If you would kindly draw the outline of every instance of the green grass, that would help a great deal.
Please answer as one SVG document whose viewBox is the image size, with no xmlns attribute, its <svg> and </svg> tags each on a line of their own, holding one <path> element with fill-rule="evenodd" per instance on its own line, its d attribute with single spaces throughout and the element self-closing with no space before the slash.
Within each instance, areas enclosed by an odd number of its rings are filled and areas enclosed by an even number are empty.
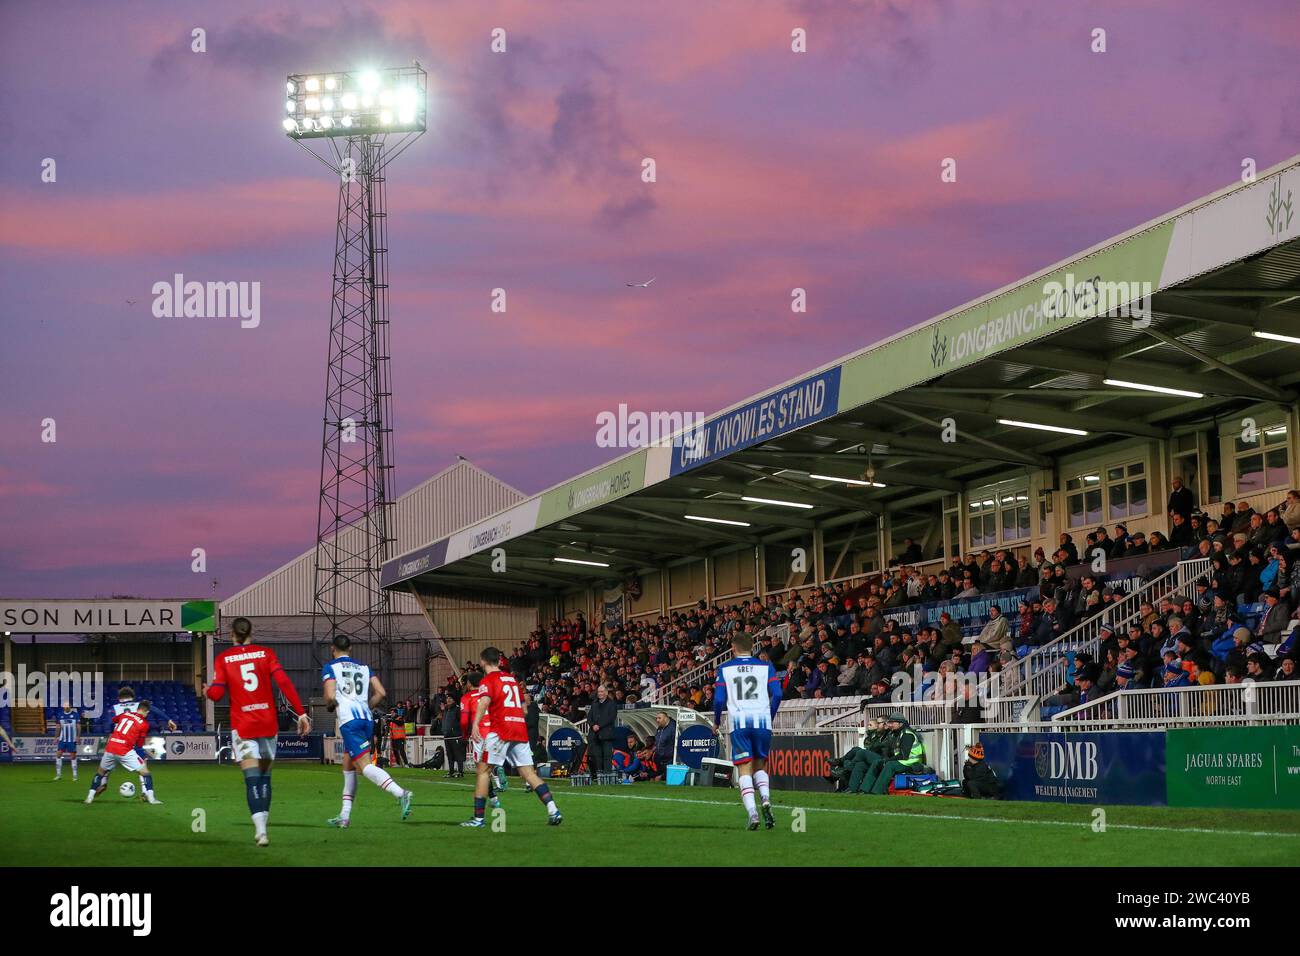
<svg viewBox="0 0 1300 956">
<path fill-rule="evenodd" d="M 908 797 L 854 797 L 829 794 L 774 794 L 778 824 L 774 831 L 748 832 L 737 792 L 643 784 L 627 787 L 571 788 L 562 779 L 552 788 L 566 817 L 561 828 L 546 827 L 543 808 L 515 777 L 503 799 L 505 832 L 465 830 L 457 825 L 469 816 L 473 794 L 465 781 L 447 781 L 440 771 L 398 771 L 396 776 L 416 793 L 413 817 L 402 823 L 395 801 L 361 779 L 351 828 L 342 832 L 323 825 L 339 808 L 341 777 L 337 766 L 285 763 L 275 768 L 270 848 L 255 848 L 239 770 L 228 766 L 176 764 L 157 766 L 154 779 L 163 807 L 118 797 L 115 787 L 130 776 L 116 771 L 109 790 L 90 807 L 82 805 L 91 774 L 86 766 L 75 785 L 67 772 L 56 784 L 50 764 L 0 766 L 0 861 L 7 865 L 82 866 L 177 865 L 238 866 L 267 865 L 330 866 L 342 859 L 376 865 L 777 865 L 969 865 L 1212 866 L 1300 864 L 1300 812 L 1107 807 L 1105 833 L 1092 830 L 1092 807 Z M 192 831 L 195 808 L 206 813 L 206 832 Z"/>
</svg>

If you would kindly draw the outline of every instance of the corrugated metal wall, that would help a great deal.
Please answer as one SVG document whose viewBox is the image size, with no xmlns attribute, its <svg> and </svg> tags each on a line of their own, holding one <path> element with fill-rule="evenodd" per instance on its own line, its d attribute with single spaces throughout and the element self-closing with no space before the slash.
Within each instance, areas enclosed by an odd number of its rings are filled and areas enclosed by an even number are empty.
<svg viewBox="0 0 1300 956">
<path fill-rule="evenodd" d="M 426 596 L 425 601 L 431 618 L 457 667 L 476 660 L 482 649 L 494 644 L 507 652 L 526 640 L 529 634 L 538 626 L 539 616 L 536 599 L 516 598 L 496 594 L 465 592 L 457 595 L 441 594 Z"/>
<path fill-rule="evenodd" d="M 522 494 L 467 461 L 462 460 L 400 497 L 393 508 L 396 540 L 392 554 L 397 555 L 426 544 L 510 506 L 525 498 Z M 314 553 L 312 549 L 221 603 L 221 616 L 275 616 L 311 613 L 314 593 Z M 420 614 L 419 605 L 409 594 L 393 593 L 393 611 L 403 614 Z M 358 588 L 353 595 L 344 594 L 358 610 L 365 605 L 364 596 Z"/>
</svg>

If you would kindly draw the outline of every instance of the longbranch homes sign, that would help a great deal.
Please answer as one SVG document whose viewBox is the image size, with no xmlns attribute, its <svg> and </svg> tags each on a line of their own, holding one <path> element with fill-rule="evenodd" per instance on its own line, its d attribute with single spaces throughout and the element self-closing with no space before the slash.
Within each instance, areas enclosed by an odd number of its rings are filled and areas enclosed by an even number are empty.
<svg viewBox="0 0 1300 956">
<path fill-rule="evenodd" d="M 215 628 L 215 602 L 200 600 L 50 600 L 38 601 L 0 599 L 0 629 L 20 634 L 143 633 L 187 631 L 212 632 Z"/>
</svg>

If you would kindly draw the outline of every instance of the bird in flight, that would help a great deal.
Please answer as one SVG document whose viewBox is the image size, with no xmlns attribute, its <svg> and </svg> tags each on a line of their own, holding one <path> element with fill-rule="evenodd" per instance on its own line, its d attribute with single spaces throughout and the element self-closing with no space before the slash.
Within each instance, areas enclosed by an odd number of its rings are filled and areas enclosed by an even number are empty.
<svg viewBox="0 0 1300 956">
<path fill-rule="evenodd" d="M 124 301 L 127 302 L 125 303 L 131 305 L 135 304 L 136 300 L 128 299 Z"/>
<path fill-rule="evenodd" d="M 657 277 L 654 277 L 642 283 L 634 283 L 630 282 L 626 283 L 626 287 L 641 288 L 647 288 L 654 282 Z"/>
</svg>

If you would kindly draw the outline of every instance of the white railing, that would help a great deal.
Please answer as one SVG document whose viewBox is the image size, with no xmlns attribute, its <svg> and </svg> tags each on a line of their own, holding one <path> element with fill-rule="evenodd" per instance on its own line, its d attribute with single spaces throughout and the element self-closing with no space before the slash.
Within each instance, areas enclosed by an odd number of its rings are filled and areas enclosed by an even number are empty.
<svg viewBox="0 0 1300 956">
<path fill-rule="evenodd" d="M 1244 725 L 1300 722 L 1300 680 L 1255 682 L 1248 681 L 1238 684 L 1119 690 L 1091 702 L 1071 708 L 1053 716 L 1052 724 L 1071 726 L 1081 723 L 1095 724 L 1101 721 L 1113 725 L 1229 724 Z"/>
<path fill-rule="evenodd" d="M 1066 683 L 1069 660 L 1065 653 L 1087 652 L 1097 656 L 1099 652 L 1101 627 L 1109 626 L 1119 630 L 1138 614 L 1143 603 L 1157 604 L 1163 597 L 1188 588 L 1199 577 L 1209 572 L 1212 562 L 1205 557 L 1180 562 L 1098 613 L 1048 643 L 1036 648 L 1027 656 L 1009 664 L 1002 671 L 1004 688 L 1010 694 L 1040 696 L 1055 693 Z"/>
<path fill-rule="evenodd" d="M 671 693 L 680 686 L 690 686 L 702 681 L 709 686 L 708 695 L 712 695 L 711 687 L 717 667 L 733 655 L 728 642 L 722 650 L 662 685 L 649 692 L 647 696 L 647 703 L 667 703 L 671 698 Z M 789 622 L 770 625 L 759 632 L 760 636 L 779 636 L 788 648 L 791 630 Z"/>
<path fill-rule="evenodd" d="M 680 686 L 690 686 L 699 682 L 703 677 L 711 685 L 712 681 L 712 674 L 718 666 L 732 656 L 730 645 L 721 651 L 648 693 L 646 698 L 649 703 L 664 703 L 670 700 L 672 692 Z M 713 691 L 710 685 L 709 694 Z"/>
</svg>

